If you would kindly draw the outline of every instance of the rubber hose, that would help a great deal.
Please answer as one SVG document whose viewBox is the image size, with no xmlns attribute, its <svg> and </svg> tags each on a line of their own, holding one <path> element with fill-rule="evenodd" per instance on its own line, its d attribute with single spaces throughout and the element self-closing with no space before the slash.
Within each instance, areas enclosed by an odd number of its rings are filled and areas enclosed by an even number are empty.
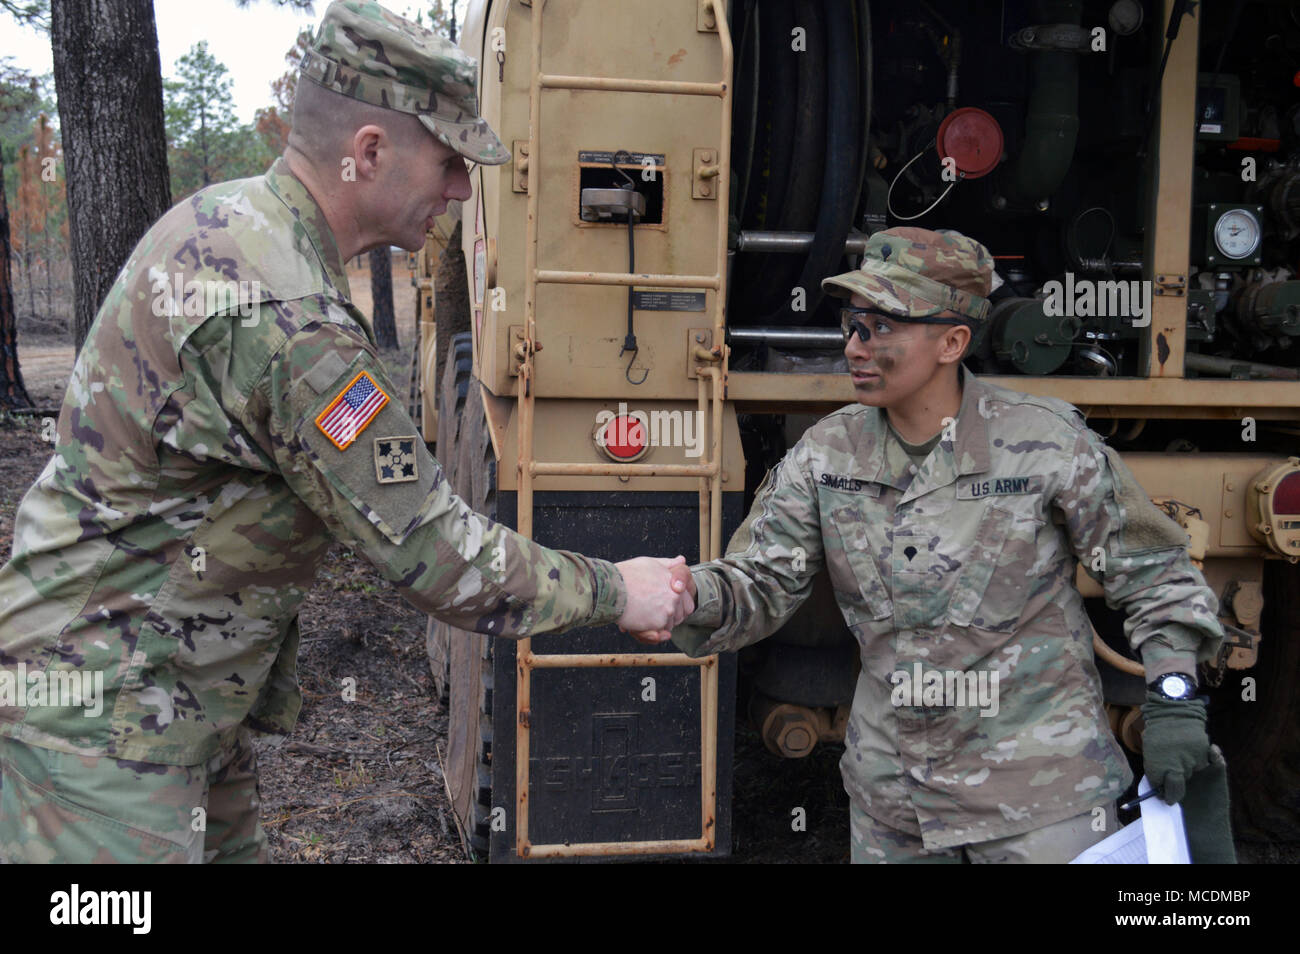
<svg viewBox="0 0 1300 954">
<path fill-rule="evenodd" d="M 758 83 L 756 93 L 756 119 L 750 163 L 750 180 L 746 193 L 745 203 L 741 211 L 740 220 L 743 228 L 754 228 L 763 218 L 763 206 L 766 196 L 766 178 L 772 141 L 772 110 L 773 88 L 766 76 L 769 70 L 767 49 L 770 39 L 767 35 L 771 22 L 764 0 L 758 0 L 755 23 L 757 33 Z"/>
<path fill-rule="evenodd" d="M 794 311 L 788 302 L 764 323 L 802 325 L 809 321 L 824 297 L 820 282 L 840 263 L 844 253 L 844 245 L 854 214 L 854 200 L 858 187 L 856 177 L 861 123 L 856 35 L 852 6 L 839 0 L 826 0 L 827 70 L 826 147 L 822 193 L 815 236 L 797 283 L 805 292 L 804 310 Z"/>
<path fill-rule="evenodd" d="M 757 117 L 759 66 L 757 27 L 757 0 L 745 0 L 732 7 L 732 35 L 740 37 L 735 75 L 735 96 L 732 115 L 733 133 L 731 162 L 733 187 L 730 209 L 736 227 L 740 227 L 740 212 L 746 204 L 747 191 L 750 185 Z"/>
<path fill-rule="evenodd" d="M 857 191 L 853 206 L 855 210 L 853 224 L 857 223 L 863 197 L 870 146 L 870 127 L 873 103 L 873 60 L 870 0 L 860 0 L 858 12 L 858 35 L 859 69 L 862 125 L 859 143 L 859 158 L 856 181 Z"/>
<path fill-rule="evenodd" d="M 1145 670 L 1141 662 L 1127 658 L 1106 644 L 1094 628 L 1093 633 L 1093 644 L 1096 655 L 1118 670 L 1131 675 L 1144 676 Z"/>
<path fill-rule="evenodd" d="M 800 82 L 806 64 L 810 58 L 791 49 L 791 37 L 793 26 L 808 22 L 795 14 L 801 6 L 811 5 L 811 0 L 797 0 L 793 5 L 787 0 L 778 0 L 774 3 L 769 1 L 762 12 L 765 18 L 765 41 L 763 51 L 767 64 L 765 80 L 771 84 L 772 92 L 772 135 L 769 153 L 766 202 L 760 228 L 782 228 L 781 220 L 792 170 L 791 166 L 798 134 L 799 90 L 794 82 L 797 72 Z"/>
<path fill-rule="evenodd" d="M 825 49 L 826 28 L 819 0 L 778 0 L 777 7 L 786 13 L 773 24 L 778 40 L 765 65 L 766 81 L 789 89 L 791 129 L 786 136 L 790 149 L 780 157 L 774 141 L 768 183 L 768 227 L 781 231 L 811 231 L 815 226 L 822 185 L 827 116 L 825 58 L 813 52 Z M 762 315 L 787 304 L 803 263 L 799 255 L 771 253 L 750 255 L 751 278 L 746 315 Z M 796 24 L 805 30 L 806 51 L 796 52 L 791 47 L 792 29 Z"/>
</svg>

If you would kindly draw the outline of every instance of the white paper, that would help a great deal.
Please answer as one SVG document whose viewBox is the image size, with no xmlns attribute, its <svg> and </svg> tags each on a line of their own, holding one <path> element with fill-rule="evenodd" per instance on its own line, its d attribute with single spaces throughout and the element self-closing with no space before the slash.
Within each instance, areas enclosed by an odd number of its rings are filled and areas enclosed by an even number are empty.
<svg viewBox="0 0 1300 954">
<path fill-rule="evenodd" d="M 1140 804 L 1148 864 L 1191 864 L 1186 838 L 1181 805 L 1168 805 L 1158 795 L 1147 799 Z M 1138 795 L 1143 795 L 1151 791 L 1151 785 L 1144 774 L 1139 784 Z"/>
<path fill-rule="evenodd" d="M 1190 864 L 1190 859 L 1184 829 L 1181 806 L 1166 804 L 1156 795 L 1141 802 L 1141 818 L 1079 854 L 1070 864 Z M 1145 795 L 1152 790 L 1149 781 L 1144 775 L 1138 785 L 1138 796 Z"/>
<path fill-rule="evenodd" d="M 1147 855 L 1141 819 L 1086 849 L 1070 862 L 1070 864 L 1147 864 Z"/>
</svg>

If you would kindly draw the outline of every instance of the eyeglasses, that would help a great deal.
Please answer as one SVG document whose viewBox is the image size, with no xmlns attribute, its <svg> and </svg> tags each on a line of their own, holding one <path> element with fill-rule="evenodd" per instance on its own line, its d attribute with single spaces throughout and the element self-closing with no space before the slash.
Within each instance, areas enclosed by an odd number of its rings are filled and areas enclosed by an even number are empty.
<svg viewBox="0 0 1300 954">
<path fill-rule="evenodd" d="M 898 319 L 869 308 L 850 306 L 843 306 L 840 310 L 841 331 L 847 344 L 856 332 L 862 343 L 867 344 L 874 334 L 882 338 L 888 336 L 907 335 L 899 330 L 896 323 Z"/>
<path fill-rule="evenodd" d="M 840 321 L 843 337 L 847 345 L 855 333 L 864 344 L 870 341 L 874 333 L 879 338 L 891 337 L 900 341 L 910 338 L 919 324 L 958 324 L 962 321 L 945 318 L 922 317 L 905 319 L 868 308 L 852 306 L 843 306 L 840 310 Z"/>
</svg>

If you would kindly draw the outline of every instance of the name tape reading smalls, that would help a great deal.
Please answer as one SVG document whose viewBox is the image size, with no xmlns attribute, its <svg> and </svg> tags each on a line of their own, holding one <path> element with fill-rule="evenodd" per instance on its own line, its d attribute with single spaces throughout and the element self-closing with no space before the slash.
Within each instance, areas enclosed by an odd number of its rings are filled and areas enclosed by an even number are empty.
<svg viewBox="0 0 1300 954">
<path fill-rule="evenodd" d="M 878 497 L 881 492 L 881 484 L 865 479 L 827 473 L 821 473 L 817 478 L 820 486 L 828 489 L 863 494 L 873 497 Z"/>
</svg>

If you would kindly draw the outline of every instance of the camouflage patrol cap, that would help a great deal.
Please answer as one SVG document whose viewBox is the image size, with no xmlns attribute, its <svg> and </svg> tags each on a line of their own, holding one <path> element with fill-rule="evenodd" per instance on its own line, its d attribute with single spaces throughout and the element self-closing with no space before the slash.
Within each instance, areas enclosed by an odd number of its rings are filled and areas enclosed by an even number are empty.
<svg viewBox="0 0 1300 954">
<path fill-rule="evenodd" d="M 337 0 L 329 5 L 300 66 L 302 75 L 328 89 L 367 103 L 416 115 L 435 137 L 460 155 L 479 163 L 498 166 L 512 157 L 477 110 L 477 62 L 447 40 L 369 0 Z"/>
<path fill-rule="evenodd" d="M 992 307 L 987 297 L 992 287 L 993 259 L 988 250 L 979 242 L 951 230 L 934 231 L 913 227 L 896 227 L 874 233 L 868 240 L 861 264 L 857 270 L 824 279 L 821 287 L 831 295 L 844 298 L 858 293 L 883 312 L 908 320 L 924 320 L 946 310 L 956 311 L 972 327 L 980 327 Z"/>
</svg>

